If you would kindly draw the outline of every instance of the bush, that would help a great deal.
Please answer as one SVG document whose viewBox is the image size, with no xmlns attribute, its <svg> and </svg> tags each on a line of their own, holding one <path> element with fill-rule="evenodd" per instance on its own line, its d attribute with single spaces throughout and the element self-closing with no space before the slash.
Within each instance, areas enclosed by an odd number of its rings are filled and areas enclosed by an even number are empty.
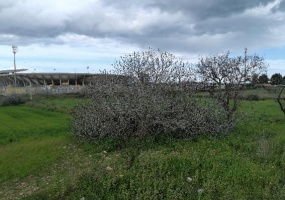
<svg viewBox="0 0 285 200">
<path fill-rule="evenodd" d="M 144 137 L 148 135 L 155 136 L 165 134 L 175 138 L 188 138 L 203 133 L 208 132 L 213 133 L 226 131 L 233 126 L 226 120 L 226 116 L 222 109 L 217 108 L 215 104 L 206 101 L 202 102 L 192 97 L 186 92 L 182 92 L 173 96 L 158 88 L 149 88 L 139 89 L 135 87 L 120 87 L 120 92 L 116 88 L 116 95 L 114 91 L 112 96 L 107 96 L 97 99 L 85 104 L 78 106 L 74 115 L 74 132 L 81 137 L 92 140 L 111 136 L 128 138 L 133 137 Z"/>
<path fill-rule="evenodd" d="M 119 61 L 115 63 L 116 75 L 111 75 L 106 73 L 94 79 L 91 85 L 86 86 L 86 95 L 91 99 L 86 103 L 77 106 L 73 113 L 73 130 L 77 136 L 91 140 L 113 136 L 123 138 L 165 135 L 176 138 L 188 138 L 203 133 L 210 133 L 225 132 L 233 127 L 234 122 L 233 118 L 228 119 L 227 114 L 218 102 L 214 100 L 206 99 L 202 100 L 195 96 L 197 85 L 192 81 L 194 78 L 190 65 L 175 57 L 171 54 L 150 50 L 142 53 L 135 53 L 124 57 Z"/>
<path fill-rule="evenodd" d="M 250 101 L 258 101 L 260 99 L 258 95 L 254 94 L 251 94 L 247 95 L 246 99 Z"/>
<path fill-rule="evenodd" d="M 256 94 L 240 94 L 238 97 L 238 99 L 243 100 L 254 101 L 258 101 L 263 99 L 258 95 Z"/>
<path fill-rule="evenodd" d="M 21 104 L 25 102 L 24 99 L 23 95 L 17 94 L 14 94 L 10 95 L 4 96 L 0 98 L 0 105 L 3 106 L 16 105 Z"/>
</svg>

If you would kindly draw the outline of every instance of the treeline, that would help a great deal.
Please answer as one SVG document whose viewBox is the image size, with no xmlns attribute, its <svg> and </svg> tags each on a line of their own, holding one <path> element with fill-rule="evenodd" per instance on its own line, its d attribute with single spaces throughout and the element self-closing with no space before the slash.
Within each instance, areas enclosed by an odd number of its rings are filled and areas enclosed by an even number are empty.
<svg viewBox="0 0 285 200">
<path fill-rule="evenodd" d="M 260 84 L 266 84 L 270 83 L 272 85 L 285 85 L 285 76 L 283 76 L 279 73 L 276 73 L 274 74 L 269 78 L 267 74 L 264 73 L 259 76 L 258 74 L 253 74 L 251 82 L 253 85 Z"/>
</svg>

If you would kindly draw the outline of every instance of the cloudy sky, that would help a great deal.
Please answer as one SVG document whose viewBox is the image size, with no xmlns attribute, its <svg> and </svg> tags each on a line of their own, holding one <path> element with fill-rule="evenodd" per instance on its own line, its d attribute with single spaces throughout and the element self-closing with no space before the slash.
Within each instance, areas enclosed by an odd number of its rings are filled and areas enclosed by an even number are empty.
<svg viewBox="0 0 285 200">
<path fill-rule="evenodd" d="M 111 69 L 115 60 L 126 54 L 136 51 L 146 50 L 150 47 L 173 53 L 178 56 L 193 63 L 197 62 L 199 57 L 229 51 L 234 55 L 242 55 L 246 46 L 251 54 L 257 54 L 264 57 L 270 66 L 268 75 L 278 72 L 285 75 L 285 0 L 119 0 L 50 0 L 46 1 L 34 0 L 1 0 L 0 5 L 0 69 L 13 69 L 13 60 L 12 45 L 18 45 L 18 51 L 16 55 L 17 67 L 29 69 L 29 72 L 86 72 L 89 65 L 89 72 L 97 72 L 104 69 Z"/>
</svg>

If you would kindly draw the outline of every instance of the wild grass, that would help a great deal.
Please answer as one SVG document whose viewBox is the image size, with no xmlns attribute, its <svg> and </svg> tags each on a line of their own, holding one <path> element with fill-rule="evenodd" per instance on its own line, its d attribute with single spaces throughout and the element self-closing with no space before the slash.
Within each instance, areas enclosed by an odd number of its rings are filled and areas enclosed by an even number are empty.
<svg viewBox="0 0 285 200">
<path fill-rule="evenodd" d="M 277 86 L 271 86 L 273 87 L 255 88 L 248 88 L 250 89 L 245 88 L 240 91 L 239 99 L 252 100 L 269 100 L 267 99 L 275 100 L 277 99 L 278 93 L 281 89 L 281 87 Z M 197 95 L 199 97 L 208 97 L 210 93 L 206 92 L 198 92 Z M 285 94 L 284 92 L 281 96 L 281 100 L 285 98 Z M 252 98 L 253 97 L 255 98 Z"/>
<path fill-rule="evenodd" d="M 5 106 L 0 108 L 0 185 L 0 199 L 5 186 L 13 187 L 11 184 L 16 181 L 24 179 L 31 175 L 46 171 L 52 163 L 59 160 L 63 155 L 63 151 L 62 146 L 66 145 L 67 139 L 70 135 L 68 123 L 70 117 L 64 114 L 42 110 L 24 106 Z M 5 194 L 3 198 L 5 199 Z"/>
<path fill-rule="evenodd" d="M 32 173 L 34 173 L 46 168 L 50 164 L 57 160 L 62 155 L 63 151 L 62 145 L 65 143 L 65 138 L 61 137 L 51 138 L 46 136 L 45 140 L 35 140 L 31 141 L 31 140 L 22 141 L 19 143 L 15 142 L 4 146 L 0 148 L 2 153 L 0 157 L 0 163 L 2 163 L 0 167 L 0 173 L 1 181 L 5 181 L 10 179 L 26 177 Z"/>
<path fill-rule="evenodd" d="M 21 141 L 23 139 L 34 138 L 34 139 L 38 138 L 39 139 L 44 138 L 48 136 L 58 135 L 59 133 L 67 135 L 69 130 L 68 125 L 68 120 L 71 118 L 67 115 L 33 108 L 24 106 L 7 106 L 3 107 L 0 107 L 0 123 L 1 121 L 0 130 L 0 145 Z"/>
<path fill-rule="evenodd" d="M 80 199 L 84 197 L 84 199 L 285 199 L 285 175 L 284 171 L 285 165 L 285 119 L 277 104 L 274 100 L 266 100 L 262 101 L 242 101 L 240 111 L 248 113 L 240 120 L 238 126 L 230 133 L 217 138 L 206 134 L 190 140 L 172 140 L 165 138 L 150 137 L 145 139 L 121 140 L 111 138 L 91 143 L 77 140 L 71 136 L 68 127 L 69 116 L 63 113 L 22 106 L 0 107 L 0 136 L 0 199 Z M 33 120 L 40 122 L 24 125 Z M 6 120 L 8 125 L 3 125 L 2 120 Z M 16 162 L 18 167 L 13 166 Z"/>
<path fill-rule="evenodd" d="M 276 99 L 279 91 L 280 91 L 281 88 L 276 86 L 271 86 L 273 87 L 261 88 L 252 89 L 242 90 L 242 91 L 240 96 L 245 98 L 251 95 L 255 95 L 259 97 L 258 98 L 259 100 L 272 99 Z M 285 94 L 283 94 L 282 96 L 284 99 L 285 95 Z"/>
<path fill-rule="evenodd" d="M 78 94 L 56 94 L 58 95 L 40 96 L 34 96 L 32 101 L 30 101 L 26 102 L 26 105 L 33 107 L 51 111 L 53 111 L 65 113 L 69 113 L 71 110 L 75 105 L 84 101 L 86 101 L 86 99 L 85 99 Z"/>
</svg>

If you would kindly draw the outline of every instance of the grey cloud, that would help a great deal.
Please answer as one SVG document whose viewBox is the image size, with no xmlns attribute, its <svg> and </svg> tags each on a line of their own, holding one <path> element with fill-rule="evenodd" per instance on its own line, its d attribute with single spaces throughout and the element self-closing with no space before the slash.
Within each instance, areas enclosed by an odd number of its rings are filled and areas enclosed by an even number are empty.
<svg viewBox="0 0 285 200">
<path fill-rule="evenodd" d="M 166 0 L 158 0 L 154 1 L 148 0 L 142 2 L 138 0 L 134 1 L 131 0 L 127 1 L 119 1 L 107 0 L 103 2 L 107 5 L 113 5 L 118 8 L 123 9 L 135 5 L 139 7 L 150 8 L 156 8 L 160 9 L 164 11 L 175 13 L 176 12 L 182 12 L 186 15 L 194 17 L 197 20 L 204 20 L 215 17 L 225 17 L 240 13 L 249 8 L 252 8 L 261 5 L 266 5 L 274 0 L 249 0 L 251 1 L 245 0 L 234 1 L 224 0 L 201 0 L 197 1 L 181 0 L 180 1 L 172 0 L 164 1 Z"/>
<path fill-rule="evenodd" d="M 277 8 L 277 12 L 279 10 L 284 12 L 285 10 L 285 1 L 284 0 L 280 3 L 279 8 L 278 10 Z"/>
<path fill-rule="evenodd" d="M 42 37 L 53 37 L 65 31 L 64 20 L 64 16 L 54 12 L 51 8 L 46 8 L 39 4 L 31 5 L 27 3 L 29 1 L 15 1 L 14 6 L 1 3 L 0 6 L 0 25 L 1 23 L 0 33 L 5 34 L 12 34 L 20 36 L 37 37 L 35 38 Z"/>
<path fill-rule="evenodd" d="M 113 0 L 89 1 L 83 1 L 76 7 L 63 9 L 59 7 L 53 7 L 51 3 L 42 3 L 42 1 L 15 1 L 4 1 L 0 3 L 0 35 L 8 34 L 18 36 L 13 39 L 23 44 L 36 43 L 41 43 L 45 44 L 62 42 L 58 36 L 69 34 L 73 34 L 84 35 L 95 38 L 112 38 L 124 42 L 138 45 L 144 47 L 150 46 L 179 51 L 194 51 L 199 52 L 205 50 L 208 44 L 212 50 L 223 49 L 233 46 L 237 48 L 242 48 L 246 45 L 258 46 L 260 42 L 265 38 L 269 39 L 270 30 L 284 25 L 284 19 L 276 17 L 278 11 L 284 15 L 285 7 L 285 0 L 281 1 L 279 7 L 275 7 L 270 14 L 257 16 L 246 15 L 245 11 L 259 6 L 274 2 L 273 0 L 241 0 L 237 1 L 221 0 L 204 0 L 196 1 L 182 0 L 178 1 L 172 0 L 158 0 L 154 1 L 150 0 L 133 0 L 117 1 Z M 0 37 L 0 43 L 3 44 L 7 38 Z"/>
</svg>

